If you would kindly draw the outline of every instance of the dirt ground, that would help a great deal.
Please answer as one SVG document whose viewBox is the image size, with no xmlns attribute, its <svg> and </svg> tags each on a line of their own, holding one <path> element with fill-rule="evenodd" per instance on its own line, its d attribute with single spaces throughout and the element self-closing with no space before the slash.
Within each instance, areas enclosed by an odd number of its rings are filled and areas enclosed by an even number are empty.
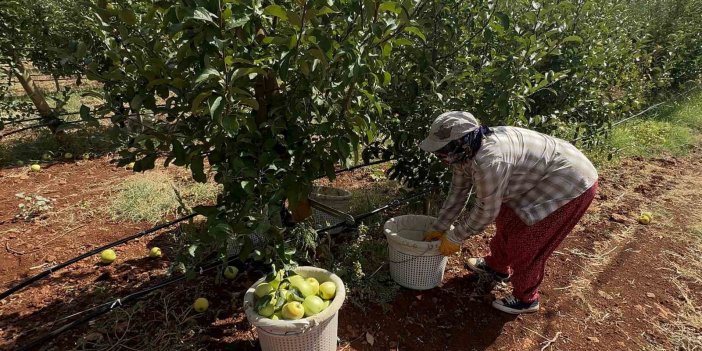
<svg viewBox="0 0 702 351">
<path fill-rule="evenodd" d="M 695 150 L 683 158 L 631 159 L 601 175 L 601 191 L 582 222 L 550 259 L 541 292 L 541 309 L 537 314 L 514 317 L 492 310 L 488 302 L 509 290 L 491 291 L 465 269 L 463 263 L 469 256 L 485 254 L 492 229 L 466 243 L 460 255 L 451 258 L 441 287 L 421 292 L 402 289 L 387 311 L 373 305 L 362 310 L 347 303 L 339 315 L 339 350 L 667 350 L 673 348 L 676 336 L 692 301 L 702 301 L 702 280 L 687 275 L 702 250 L 690 233 L 702 230 L 702 152 Z M 22 279 L 83 252 L 151 226 L 111 222 L 98 211 L 109 195 L 110 187 L 131 173 L 102 159 L 54 164 L 37 173 L 28 173 L 26 168 L 7 168 L 0 171 L 0 289 L 6 289 Z M 247 270 L 232 282 L 218 282 L 209 275 L 162 289 L 131 307 L 120 308 L 58 337 L 39 348 L 47 350 L 161 350 L 168 340 L 175 338 L 182 342 L 167 349 L 192 350 L 258 350 L 254 329 L 248 324 L 241 308 L 243 291 L 258 278 L 257 271 Z M 94 257 L 80 262 L 0 302 L 0 349 L 16 349 L 69 321 L 68 316 L 158 282 L 165 277 L 174 254 L 171 248 L 178 228 L 117 247 L 118 263 L 102 267 Z M 53 210 L 47 216 L 28 222 L 16 219 L 20 200 L 15 193 L 36 194 L 52 199 Z M 197 296 L 206 296 L 212 304 L 206 313 L 196 314 L 188 307 Z M 648 227 L 635 222 L 641 210 L 654 212 L 654 221 Z M 164 259 L 155 260 L 144 257 L 152 245 L 164 248 Z M 341 181 L 359 182 L 370 174 L 359 170 Z"/>
</svg>

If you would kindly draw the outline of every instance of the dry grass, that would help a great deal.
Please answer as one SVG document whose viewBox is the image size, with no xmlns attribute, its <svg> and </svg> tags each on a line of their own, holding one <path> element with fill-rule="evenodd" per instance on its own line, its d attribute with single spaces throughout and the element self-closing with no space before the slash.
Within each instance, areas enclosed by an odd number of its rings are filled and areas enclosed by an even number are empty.
<svg viewBox="0 0 702 351">
<path fill-rule="evenodd" d="M 117 185 L 111 197 L 111 202 L 108 206 L 107 211 L 112 220 L 137 222 L 142 221 L 156 223 L 180 212 L 189 212 L 190 208 L 205 203 L 210 203 L 214 201 L 219 188 L 211 183 L 197 183 L 187 179 L 175 176 L 164 171 L 157 170 L 135 175 L 124 180 L 121 184 Z"/>
<path fill-rule="evenodd" d="M 191 350 L 198 349 L 196 345 L 203 328 L 196 319 L 190 308 L 184 308 L 178 297 L 179 292 L 160 291 L 149 298 L 131 307 L 115 310 L 109 318 L 101 318 L 93 327 L 93 332 L 84 335 L 76 341 L 76 350 L 155 350 Z M 143 317 L 148 311 L 149 318 Z"/>
</svg>

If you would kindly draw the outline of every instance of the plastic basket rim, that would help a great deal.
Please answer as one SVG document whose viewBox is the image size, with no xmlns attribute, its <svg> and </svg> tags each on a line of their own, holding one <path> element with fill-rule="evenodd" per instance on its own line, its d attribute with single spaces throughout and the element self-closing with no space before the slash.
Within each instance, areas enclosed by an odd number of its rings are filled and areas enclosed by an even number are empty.
<svg viewBox="0 0 702 351">
<path fill-rule="evenodd" d="M 276 334 L 276 332 L 291 333 L 299 334 L 305 332 L 321 323 L 333 318 L 341 308 L 345 299 L 346 291 L 343 281 L 335 274 L 324 269 L 311 266 L 300 266 L 294 270 L 298 275 L 306 276 L 305 272 L 314 272 L 328 275 L 328 281 L 333 281 L 336 285 L 336 295 L 328 307 L 318 314 L 313 316 L 307 317 L 297 320 L 275 320 L 259 315 L 254 309 L 254 295 L 255 287 L 266 280 L 265 276 L 256 281 L 246 292 L 244 298 L 244 307 L 247 319 L 252 325 L 262 329 L 270 334 Z"/>
<path fill-rule="evenodd" d="M 402 251 L 402 248 L 408 249 L 412 251 L 421 250 L 425 250 L 426 252 L 420 256 L 431 256 L 440 254 L 438 250 L 441 241 L 434 241 L 428 242 L 411 240 L 403 237 L 396 232 L 389 228 L 389 226 L 401 219 L 411 218 L 409 217 L 426 219 L 432 221 L 437 221 L 436 217 L 424 215 L 400 215 L 392 218 L 386 221 L 383 228 L 384 233 L 389 244 L 399 251 L 409 255 L 418 255 L 415 253 Z M 454 230 L 453 225 L 449 230 L 449 232 Z"/>
<path fill-rule="evenodd" d="M 336 201 L 347 200 L 351 200 L 352 194 L 347 190 L 340 188 L 328 186 L 313 186 L 312 190 L 309 195 L 314 198 L 328 200 Z M 325 189 L 332 190 L 332 191 L 340 193 L 340 195 L 333 195 L 319 192 Z"/>
</svg>

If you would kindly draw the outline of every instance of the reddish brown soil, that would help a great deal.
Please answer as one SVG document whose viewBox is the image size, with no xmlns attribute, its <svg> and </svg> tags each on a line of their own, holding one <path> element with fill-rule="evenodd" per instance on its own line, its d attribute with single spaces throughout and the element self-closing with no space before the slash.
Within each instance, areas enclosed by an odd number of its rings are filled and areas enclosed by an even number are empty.
<svg viewBox="0 0 702 351">
<path fill-rule="evenodd" d="M 682 196 L 671 196 L 686 188 L 702 186 L 702 154 L 695 151 L 688 157 L 651 160 L 633 159 L 602 175 L 600 194 L 584 219 L 549 262 L 542 290 L 542 309 L 534 315 L 512 317 L 493 310 L 488 306 L 494 295 L 503 295 L 506 291 L 490 291 L 462 266 L 466 257 L 484 254 L 491 231 L 466 243 L 460 257 L 451 258 L 442 287 L 421 292 L 402 289 L 387 313 L 375 305 L 361 310 L 347 303 L 340 313 L 339 350 L 540 350 L 547 339 L 554 339 L 548 350 L 585 350 L 600 349 L 639 350 L 650 346 L 668 350 L 672 346 L 657 324 L 675 319 L 680 295 L 660 266 L 669 251 L 687 255 L 685 242 L 668 234 L 693 222 L 688 214 L 702 199 L 702 190 Z M 147 224 L 112 223 L 96 210 L 104 205 L 111 185 L 129 175 L 129 171 L 116 168 L 104 159 L 49 166 L 36 175 L 21 169 L 0 170 L 0 288 L 4 289 L 50 265 L 151 226 Z M 147 297 L 134 308 L 120 309 L 64 334 L 45 346 L 48 350 L 107 349 L 95 346 L 112 337 L 114 349 L 157 349 L 160 341 L 149 344 L 149 338 L 165 338 L 164 330 L 185 341 L 175 349 L 256 350 L 255 334 L 241 311 L 242 293 L 259 275 L 250 269 L 233 282 L 216 282 L 209 273 L 199 279 L 173 285 Z M 173 255 L 170 231 L 117 247 L 118 261 L 109 266 L 97 265 L 97 258 L 89 258 L 0 302 L 0 349 L 14 349 L 65 323 L 61 318 L 163 280 Z M 28 222 L 13 220 L 19 200 L 13 196 L 19 191 L 55 198 L 54 208 L 47 218 Z M 206 313 L 196 314 L 187 308 L 197 296 L 206 296 L 212 304 Z M 647 227 L 634 222 L 641 210 L 654 210 L 654 222 Z M 165 249 L 164 260 L 145 259 L 148 247 L 155 245 Z M 361 171 L 340 178 L 339 184 L 361 182 L 370 172 Z M 702 297 L 702 289 L 695 289 L 696 299 Z"/>
</svg>

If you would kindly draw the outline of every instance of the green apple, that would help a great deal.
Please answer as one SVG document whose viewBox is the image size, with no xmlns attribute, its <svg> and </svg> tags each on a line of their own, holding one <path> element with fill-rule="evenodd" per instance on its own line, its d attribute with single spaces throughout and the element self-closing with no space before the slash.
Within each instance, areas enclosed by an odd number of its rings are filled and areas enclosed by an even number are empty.
<svg viewBox="0 0 702 351">
<path fill-rule="evenodd" d="M 115 261 L 116 257 L 116 254 L 114 250 L 110 249 L 106 249 L 101 252 L 100 257 L 101 262 L 105 264 L 110 264 Z"/>
<path fill-rule="evenodd" d="M 83 159 L 85 160 L 89 160 L 90 158 L 90 154 L 88 153 L 84 153 L 82 156 Z"/>
<path fill-rule="evenodd" d="M 323 310 L 327 308 L 328 307 L 329 307 L 331 301 L 329 300 L 324 300 Z"/>
<path fill-rule="evenodd" d="M 234 266 L 227 266 L 224 271 L 223 274 L 225 278 L 232 280 L 237 276 L 238 272 L 238 268 Z"/>
<path fill-rule="evenodd" d="M 35 164 L 31 165 L 31 171 L 35 172 L 39 172 L 41 170 L 41 166 L 38 164 Z"/>
<path fill-rule="evenodd" d="M 149 253 L 149 257 L 153 258 L 157 258 L 162 257 L 162 253 L 161 249 L 157 247 L 154 247 L 150 249 Z"/>
<path fill-rule="evenodd" d="M 193 304 L 193 309 L 197 312 L 203 312 L 207 310 L 209 306 L 209 303 L 207 299 L 202 297 L 197 299 L 196 299 L 194 303 Z"/>
<path fill-rule="evenodd" d="M 318 281 L 314 278 L 312 277 L 310 277 L 306 279 L 306 282 L 310 284 L 310 285 L 313 289 L 313 295 L 317 295 L 319 293 L 319 289 L 320 285 Z"/>
<path fill-rule="evenodd" d="M 73 158 L 73 154 L 71 153 L 65 153 L 64 156 L 65 159 L 71 159 Z"/>
<path fill-rule="evenodd" d="M 126 169 L 130 170 L 134 169 L 135 163 L 136 162 L 132 162 L 126 165 Z"/>
<path fill-rule="evenodd" d="M 282 309 L 281 313 L 284 319 L 290 320 L 294 320 L 301 319 L 305 313 L 305 309 L 301 303 L 296 301 L 292 301 L 285 304 Z"/>
<path fill-rule="evenodd" d="M 257 298 L 261 298 L 265 296 L 274 291 L 273 287 L 268 283 L 264 282 L 264 283 L 259 284 L 256 288 L 254 293 Z"/>
<path fill-rule="evenodd" d="M 311 296 L 312 295 L 316 295 L 315 287 L 313 286 L 307 281 L 303 277 L 296 275 L 288 278 L 292 287 L 296 289 L 301 293 L 303 297 Z M 317 289 L 318 292 L 318 286 Z"/>
<path fill-rule="evenodd" d="M 24 166 L 25 163 L 23 162 L 25 161 L 19 160 L 16 162 L 17 166 Z"/>
<path fill-rule="evenodd" d="M 316 315 L 324 309 L 324 301 L 320 297 L 316 296 L 309 296 L 304 299 L 303 305 L 305 312 L 305 317 Z"/>
<path fill-rule="evenodd" d="M 280 312 L 276 312 L 269 318 L 273 320 L 278 320 L 282 319 L 282 314 L 281 316 Z"/>
<path fill-rule="evenodd" d="M 275 312 L 275 304 L 271 302 L 271 303 L 266 304 L 259 308 L 257 312 L 262 316 L 267 317 L 271 317 Z"/>
<path fill-rule="evenodd" d="M 319 294 L 322 298 L 326 300 L 333 299 L 335 296 L 336 290 L 336 286 L 334 282 L 329 281 L 321 284 L 319 288 Z"/>
<path fill-rule="evenodd" d="M 46 161 L 47 161 L 51 160 L 52 156 L 48 153 L 44 153 L 42 156 L 42 159 Z"/>
<path fill-rule="evenodd" d="M 293 275 L 287 278 L 290 283 L 290 285 L 294 287 L 297 284 L 304 281 L 304 278 L 301 276 L 297 275 Z"/>
</svg>

